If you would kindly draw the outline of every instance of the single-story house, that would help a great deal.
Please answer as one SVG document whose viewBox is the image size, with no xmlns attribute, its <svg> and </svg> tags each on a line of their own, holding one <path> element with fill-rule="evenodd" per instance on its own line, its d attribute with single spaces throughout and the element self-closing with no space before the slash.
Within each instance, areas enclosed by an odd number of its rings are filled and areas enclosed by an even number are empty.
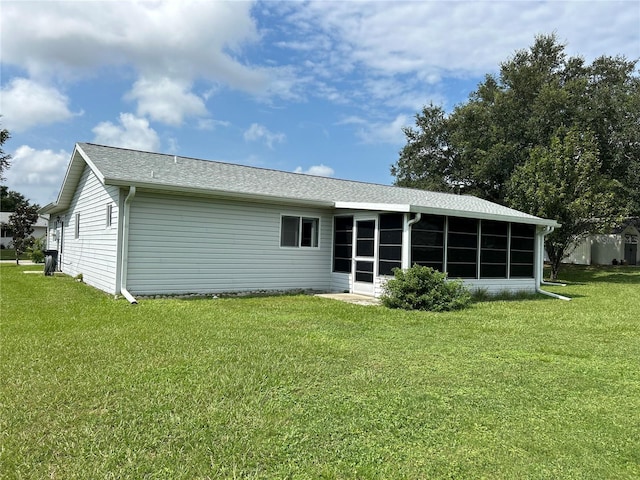
<svg viewBox="0 0 640 480">
<path fill-rule="evenodd" d="M 175 294 L 308 289 L 379 296 L 384 283 L 395 267 L 406 268 L 415 263 L 448 272 L 449 278 L 459 278 L 472 287 L 490 291 L 537 291 L 542 280 L 543 237 L 559 225 L 554 221 L 534 216 L 474 197 L 344 180 L 82 143 L 76 144 L 58 198 L 41 211 L 50 215 L 48 247 L 58 251 L 59 269 L 72 276 L 82 273 L 85 282 L 111 294 L 121 293 L 132 302 L 135 295 Z"/>
<path fill-rule="evenodd" d="M 601 234 L 589 235 L 582 239 L 563 261 L 565 263 L 588 265 L 608 265 L 617 264 L 640 265 L 640 253 L 638 246 L 640 235 L 640 218 L 629 218 L 609 234 Z"/>
<path fill-rule="evenodd" d="M 13 236 L 13 232 L 9 225 L 10 216 L 14 213 L 12 212 L 0 212 L 0 248 L 12 248 Z M 37 239 L 45 236 L 47 232 L 48 222 L 48 217 L 45 215 L 39 215 L 37 220 L 33 227 L 34 230 L 31 236 L 32 237 Z"/>
</svg>

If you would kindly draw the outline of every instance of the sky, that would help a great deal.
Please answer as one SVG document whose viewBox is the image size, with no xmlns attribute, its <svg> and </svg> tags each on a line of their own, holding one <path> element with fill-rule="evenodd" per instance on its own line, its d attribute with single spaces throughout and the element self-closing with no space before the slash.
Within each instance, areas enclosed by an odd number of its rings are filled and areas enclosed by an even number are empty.
<svg viewBox="0 0 640 480">
<path fill-rule="evenodd" d="M 500 63 L 532 45 L 536 35 L 555 33 L 570 55 L 582 56 L 588 63 L 603 55 L 622 55 L 631 60 L 640 59 L 640 1 L 517 1 L 236 1 L 0 1 L 0 128 L 8 129 L 12 138 L 2 148 L 14 157 L 2 183 L 42 206 L 56 200 L 75 142 L 88 142 L 287 171 L 384 184 L 394 183 L 389 171 L 406 141 L 401 127 L 411 126 L 424 105 L 434 103 L 449 111 L 465 101 L 487 74 L 497 74 Z"/>
</svg>

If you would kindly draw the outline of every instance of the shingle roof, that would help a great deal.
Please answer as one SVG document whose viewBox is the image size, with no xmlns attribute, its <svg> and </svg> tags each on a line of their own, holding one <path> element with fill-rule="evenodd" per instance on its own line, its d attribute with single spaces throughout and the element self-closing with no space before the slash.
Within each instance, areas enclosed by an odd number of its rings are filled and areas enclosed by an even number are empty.
<svg viewBox="0 0 640 480">
<path fill-rule="evenodd" d="M 472 196 L 451 194 L 308 175 L 170 155 L 145 152 L 79 142 L 77 149 L 94 169 L 105 184 L 129 186 L 216 195 L 240 196 L 332 206 L 339 208 L 387 209 L 391 210 L 458 215 L 471 217 L 504 219 L 544 225 L 557 225 L 555 221 L 541 219 L 507 207 Z"/>
</svg>

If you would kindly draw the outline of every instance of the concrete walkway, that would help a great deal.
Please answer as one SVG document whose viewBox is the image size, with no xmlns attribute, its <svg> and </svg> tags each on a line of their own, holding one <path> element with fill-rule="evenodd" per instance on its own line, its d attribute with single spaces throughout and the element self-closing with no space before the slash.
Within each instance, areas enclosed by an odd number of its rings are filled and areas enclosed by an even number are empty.
<svg viewBox="0 0 640 480">
<path fill-rule="evenodd" d="M 326 294 L 317 294 L 314 296 L 325 298 L 341 301 L 354 304 L 363 305 L 369 306 L 380 305 L 379 299 L 372 297 L 363 295 L 347 293 L 328 293 Z"/>
</svg>

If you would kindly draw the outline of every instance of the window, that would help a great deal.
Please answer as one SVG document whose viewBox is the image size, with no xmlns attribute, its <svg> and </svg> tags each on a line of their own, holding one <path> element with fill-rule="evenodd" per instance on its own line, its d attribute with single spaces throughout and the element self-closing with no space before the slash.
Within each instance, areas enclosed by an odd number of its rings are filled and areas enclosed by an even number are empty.
<svg viewBox="0 0 640 480">
<path fill-rule="evenodd" d="M 113 205 L 111 204 L 107 204 L 106 209 L 106 227 L 109 228 L 112 226 L 112 222 L 113 216 L 112 217 L 113 211 Z"/>
<path fill-rule="evenodd" d="M 443 272 L 444 246 L 444 237 L 445 217 L 441 216 L 427 215 L 423 215 L 420 221 L 414 224 L 411 228 L 411 265 L 417 264 L 421 266 L 426 266 Z"/>
<path fill-rule="evenodd" d="M 319 229 L 319 219 L 295 216 L 281 216 L 281 239 L 280 243 L 281 247 L 318 247 Z"/>
<path fill-rule="evenodd" d="M 343 217 L 334 217 L 334 230 L 333 271 L 343 273 L 351 273 L 352 263 L 351 264 L 353 243 L 353 228 L 354 220 L 353 216 L 347 216 Z"/>
<path fill-rule="evenodd" d="M 477 273 L 478 230 L 478 221 L 474 219 L 455 217 L 449 217 L 448 221 L 447 252 L 447 271 L 450 277 L 455 278 L 477 278 Z"/>
<path fill-rule="evenodd" d="M 404 214 L 390 213 L 388 214 L 380 214 L 379 219 L 379 275 L 393 275 L 393 268 L 401 268 L 402 264 L 402 239 L 404 218 Z"/>
<path fill-rule="evenodd" d="M 508 226 L 507 222 L 489 221 L 482 220 L 481 223 L 481 247 L 480 278 L 507 278 L 507 254 Z"/>
<path fill-rule="evenodd" d="M 512 223 L 511 228 L 510 261 L 510 278 L 532 278 L 534 275 L 534 250 L 535 226 L 531 225 Z"/>
<path fill-rule="evenodd" d="M 74 238 L 78 239 L 79 238 L 80 228 L 80 213 L 76 213 L 75 216 L 74 236 Z"/>
</svg>

